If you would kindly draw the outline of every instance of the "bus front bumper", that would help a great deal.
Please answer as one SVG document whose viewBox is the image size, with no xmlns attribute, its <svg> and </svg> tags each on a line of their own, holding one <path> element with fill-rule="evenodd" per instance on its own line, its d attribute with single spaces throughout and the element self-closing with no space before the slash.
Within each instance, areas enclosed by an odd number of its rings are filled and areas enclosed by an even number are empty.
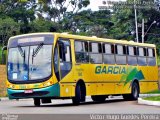
<svg viewBox="0 0 160 120">
<path fill-rule="evenodd" d="M 9 99 L 18 99 L 33 98 L 38 98 L 53 97 L 60 97 L 60 87 L 58 83 L 56 84 L 55 84 L 51 86 L 43 88 L 36 89 L 32 89 L 33 92 L 31 93 L 25 93 L 26 90 L 21 90 L 7 89 L 7 91 Z"/>
</svg>

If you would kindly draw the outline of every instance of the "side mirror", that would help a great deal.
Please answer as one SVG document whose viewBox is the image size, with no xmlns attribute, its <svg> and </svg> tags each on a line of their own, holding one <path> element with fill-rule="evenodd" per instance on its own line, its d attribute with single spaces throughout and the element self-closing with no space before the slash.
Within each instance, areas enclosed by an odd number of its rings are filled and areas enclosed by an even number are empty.
<svg viewBox="0 0 160 120">
<path fill-rule="evenodd" d="M 2 49 L 2 55 L 1 53 L 2 59 L 1 63 L 4 64 L 5 64 L 6 57 L 4 53 L 4 51 L 8 50 L 7 49 L 7 46 L 4 46 Z"/>
</svg>

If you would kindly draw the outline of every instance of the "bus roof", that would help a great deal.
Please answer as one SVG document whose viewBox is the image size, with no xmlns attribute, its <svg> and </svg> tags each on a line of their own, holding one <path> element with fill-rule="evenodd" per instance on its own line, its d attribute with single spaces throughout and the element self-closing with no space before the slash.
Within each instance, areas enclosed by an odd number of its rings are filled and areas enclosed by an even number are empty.
<svg viewBox="0 0 160 120">
<path fill-rule="evenodd" d="M 105 38 L 101 38 L 95 37 L 97 36 L 91 37 L 85 36 L 75 35 L 64 33 L 57 33 L 47 32 L 44 32 L 40 33 L 34 33 L 19 35 L 9 38 L 11 39 L 15 38 L 20 37 L 31 35 L 43 35 L 41 34 L 50 35 L 54 35 L 58 37 L 61 37 L 73 39 L 85 41 L 85 40 L 88 41 L 93 41 L 111 43 L 116 44 L 114 43 L 118 44 L 131 45 L 135 46 L 152 47 L 157 47 L 153 44 L 143 43 L 138 43 L 133 41 L 121 40 L 111 39 Z"/>
</svg>

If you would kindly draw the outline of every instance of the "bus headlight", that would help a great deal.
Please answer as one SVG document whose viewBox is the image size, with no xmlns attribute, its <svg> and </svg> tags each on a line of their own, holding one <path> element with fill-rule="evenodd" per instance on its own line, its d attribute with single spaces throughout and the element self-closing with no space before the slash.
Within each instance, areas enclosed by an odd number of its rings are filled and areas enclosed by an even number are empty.
<svg viewBox="0 0 160 120">
<path fill-rule="evenodd" d="M 11 85 L 10 83 L 9 88 L 14 88 L 14 85 Z"/>
</svg>

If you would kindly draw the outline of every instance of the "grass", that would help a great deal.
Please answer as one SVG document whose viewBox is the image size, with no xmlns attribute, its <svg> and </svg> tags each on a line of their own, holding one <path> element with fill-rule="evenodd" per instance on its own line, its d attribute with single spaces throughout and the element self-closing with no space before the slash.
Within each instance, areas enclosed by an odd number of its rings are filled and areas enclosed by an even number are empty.
<svg viewBox="0 0 160 120">
<path fill-rule="evenodd" d="M 154 90 L 156 91 L 149 92 L 146 94 L 160 94 L 160 90 Z"/>
<path fill-rule="evenodd" d="M 153 97 L 149 97 L 143 98 L 144 100 L 155 101 L 160 101 L 160 96 L 151 96 Z"/>
</svg>

